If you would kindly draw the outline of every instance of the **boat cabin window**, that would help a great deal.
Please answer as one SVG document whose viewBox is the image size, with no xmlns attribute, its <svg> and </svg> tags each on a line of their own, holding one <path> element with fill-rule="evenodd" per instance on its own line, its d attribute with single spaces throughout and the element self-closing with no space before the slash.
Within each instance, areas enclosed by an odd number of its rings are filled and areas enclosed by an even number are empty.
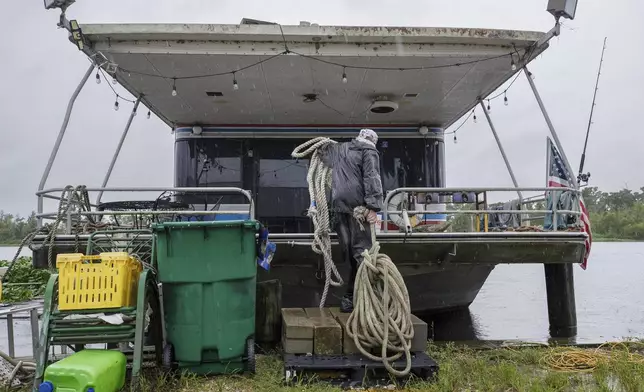
<svg viewBox="0 0 644 392">
<path fill-rule="evenodd" d="M 312 225 L 306 213 L 310 203 L 306 178 L 309 160 L 304 159 L 294 160 L 290 155 L 294 148 L 309 139 L 279 138 L 251 139 L 192 138 L 177 141 L 175 148 L 175 185 L 181 187 L 237 187 L 252 191 L 255 203 L 257 218 L 273 232 L 280 233 L 311 232 Z M 381 162 L 381 175 L 385 192 L 399 187 L 426 186 L 439 187 L 444 185 L 442 141 L 431 139 L 381 139 L 378 144 Z M 211 194 L 186 197 L 182 201 L 193 205 L 195 209 L 226 208 L 245 203 L 243 196 L 217 195 Z"/>
</svg>

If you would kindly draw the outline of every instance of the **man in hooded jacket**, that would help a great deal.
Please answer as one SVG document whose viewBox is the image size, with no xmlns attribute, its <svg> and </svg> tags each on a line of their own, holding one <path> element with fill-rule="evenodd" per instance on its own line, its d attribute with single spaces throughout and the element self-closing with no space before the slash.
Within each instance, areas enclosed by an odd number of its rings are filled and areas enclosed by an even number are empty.
<svg viewBox="0 0 644 392">
<path fill-rule="evenodd" d="M 383 202 L 383 192 L 381 179 L 379 154 L 376 148 L 378 137 L 372 129 L 362 129 L 357 138 L 349 142 L 327 145 L 325 149 L 321 151 L 324 164 L 332 168 L 332 179 L 331 208 L 335 216 L 335 230 L 338 236 L 342 251 L 343 261 L 350 263 L 351 269 L 347 291 L 342 299 L 340 308 L 342 312 L 351 312 L 353 308 L 353 292 L 358 265 L 363 261 L 362 252 L 371 248 L 371 224 L 375 223 L 377 219 L 376 212 L 381 210 Z M 354 207 L 363 206 L 369 209 L 365 219 L 370 223 L 362 226 L 353 216 Z"/>
</svg>

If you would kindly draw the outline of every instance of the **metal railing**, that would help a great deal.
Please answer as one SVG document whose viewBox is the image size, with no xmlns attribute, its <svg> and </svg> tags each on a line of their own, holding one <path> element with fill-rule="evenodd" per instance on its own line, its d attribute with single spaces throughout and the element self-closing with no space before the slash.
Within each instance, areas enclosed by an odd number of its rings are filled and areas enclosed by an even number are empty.
<svg viewBox="0 0 644 392">
<path fill-rule="evenodd" d="M 428 204 L 447 204 L 451 202 L 446 200 L 451 196 L 461 193 L 465 193 L 486 194 L 492 192 L 568 192 L 576 194 L 581 194 L 581 190 L 567 187 L 492 187 L 486 188 L 482 187 L 464 188 L 403 187 L 394 189 L 387 194 L 384 201 L 383 218 L 383 231 L 388 233 L 388 224 L 390 215 L 402 215 L 404 224 L 403 230 L 409 234 L 412 229 L 409 223 L 409 214 L 416 214 L 473 215 L 483 215 L 485 218 L 487 231 L 487 216 L 494 214 L 518 214 L 519 216 L 535 214 L 552 214 L 553 218 L 553 231 L 557 231 L 557 217 L 561 215 L 573 215 L 577 216 L 581 215 L 581 211 L 571 210 L 525 210 L 521 209 L 515 210 L 504 210 L 484 208 L 478 209 L 478 204 L 485 204 L 487 207 L 487 196 L 481 201 L 470 202 L 464 204 L 472 204 L 476 205 L 477 209 L 473 210 L 446 210 L 442 211 L 420 210 L 388 210 L 388 206 L 395 195 L 402 193 L 408 193 L 439 194 L 443 199 L 442 201 Z M 534 202 L 522 200 L 519 202 L 519 206 Z"/>
<path fill-rule="evenodd" d="M 232 187 L 102 187 L 98 188 L 84 188 L 88 192 L 99 192 L 99 194 L 110 192 L 126 193 L 137 192 L 170 192 L 184 194 L 238 194 L 244 196 L 250 205 L 247 211 L 229 211 L 215 210 L 209 211 L 177 210 L 140 211 L 134 212 L 131 210 L 114 210 L 70 211 L 66 217 L 67 221 L 67 231 L 69 235 L 72 217 L 112 216 L 137 214 L 142 215 L 156 216 L 161 215 L 178 215 L 201 216 L 225 214 L 248 214 L 251 220 L 255 218 L 255 205 L 251 193 L 244 189 Z M 55 194 L 62 194 L 66 188 L 52 188 L 36 192 L 38 199 L 38 210 L 36 216 L 40 228 L 44 219 L 54 220 L 58 218 L 59 212 L 44 212 L 43 201 L 45 198 L 49 199 L 74 203 L 74 200 L 69 200 Z M 96 204 L 91 204 L 91 208 L 98 208 Z"/>
<path fill-rule="evenodd" d="M 16 319 L 23 319 L 28 318 L 30 323 L 30 328 L 33 358 L 37 357 L 39 346 L 39 310 L 41 310 L 43 306 L 40 302 L 39 304 L 18 305 L 0 310 L 0 318 L 5 318 L 6 320 L 8 347 L 8 353 L 11 358 L 16 358 L 16 354 L 14 324 Z M 18 314 L 26 313 L 29 315 L 23 316 Z"/>
</svg>

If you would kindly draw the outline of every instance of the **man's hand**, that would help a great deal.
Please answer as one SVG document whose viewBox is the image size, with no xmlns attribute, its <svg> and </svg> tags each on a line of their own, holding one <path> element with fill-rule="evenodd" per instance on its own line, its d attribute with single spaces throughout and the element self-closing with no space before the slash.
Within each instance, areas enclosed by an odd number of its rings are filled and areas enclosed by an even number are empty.
<svg viewBox="0 0 644 392">
<path fill-rule="evenodd" d="M 375 211 L 371 210 L 369 210 L 366 216 L 366 219 L 369 224 L 375 224 L 377 221 L 377 214 Z"/>
</svg>

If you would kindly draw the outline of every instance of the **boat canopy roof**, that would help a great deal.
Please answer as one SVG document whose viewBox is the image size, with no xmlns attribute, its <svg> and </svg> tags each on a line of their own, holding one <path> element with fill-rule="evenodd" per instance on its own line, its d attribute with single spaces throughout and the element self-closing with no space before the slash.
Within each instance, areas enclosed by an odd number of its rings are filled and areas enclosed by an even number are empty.
<svg viewBox="0 0 644 392">
<path fill-rule="evenodd" d="M 544 50 L 548 44 L 537 44 L 546 34 L 538 32 L 457 28 L 324 26 L 311 25 L 285 26 L 270 24 L 216 25 L 212 24 L 80 24 L 86 44 L 84 51 L 107 71 L 114 71 L 105 62 L 116 65 L 116 80 L 133 95 L 142 97 L 142 103 L 172 127 L 191 125 L 384 125 L 419 124 L 445 128 L 473 108 L 479 97 L 484 98 L 519 71 L 520 61 L 528 62 Z M 374 113 L 369 109 L 375 100 L 394 102 L 383 106 L 398 107 L 390 113 Z M 519 66 L 513 71 L 512 62 Z"/>
</svg>

